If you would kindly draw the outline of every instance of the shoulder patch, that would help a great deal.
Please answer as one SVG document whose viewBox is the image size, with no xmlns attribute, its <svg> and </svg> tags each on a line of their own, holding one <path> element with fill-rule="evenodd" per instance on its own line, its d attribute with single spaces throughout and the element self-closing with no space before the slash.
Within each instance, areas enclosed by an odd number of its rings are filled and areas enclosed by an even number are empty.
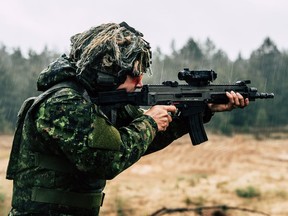
<svg viewBox="0 0 288 216">
<path fill-rule="evenodd" d="M 105 150 L 113 150 L 115 151 L 120 150 L 121 141 L 121 137 L 120 134 L 116 128 L 112 125 L 107 122 L 106 119 L 98 116 L 94 119 L 93 124 L 93 130 L 90 134 L 88 138 L 88 146 L 93 148 L 97 148 Z"/>
</svg>

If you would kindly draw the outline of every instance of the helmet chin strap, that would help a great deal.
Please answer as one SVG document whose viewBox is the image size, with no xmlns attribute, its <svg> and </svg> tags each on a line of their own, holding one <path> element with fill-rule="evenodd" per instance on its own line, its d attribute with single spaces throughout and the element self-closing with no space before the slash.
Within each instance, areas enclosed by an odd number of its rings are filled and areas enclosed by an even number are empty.
<svg viewBox="0 0 288 216">
<path fill-rule="evenodd" d="M 122 69 L 115 73 L 108 72 L 103 70 L 101 70 L 94 68 L 90 68 L 90 72 L 89 73 L 79 73 L 77 76 L 77 80 L 85 86 L 91 96 L 92 95 L 97 94 L 97 92 L 110 91 L 116 90 L 119 86 L 125 82 L 128 75 L 134 78 L 134 77 L 138 77 L 138 73 L 134 73 L 134 71 L 126 69 Z M 87 72 L 87 68 L 86 71 Z"/>
<path fill-rule="evenodd" d="M 111 87 L 119 85 L 118 84 L 118 78 L 110 74 L 101 72 L 97 72 L 97 79 L 96 83 L 100 86 L 107 86 L 107 87 L 111 86 Z"/>
</svg>

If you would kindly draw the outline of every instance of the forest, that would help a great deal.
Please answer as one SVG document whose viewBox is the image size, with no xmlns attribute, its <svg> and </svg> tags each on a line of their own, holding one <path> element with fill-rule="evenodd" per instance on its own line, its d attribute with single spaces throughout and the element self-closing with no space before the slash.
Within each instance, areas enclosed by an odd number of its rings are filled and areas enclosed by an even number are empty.
<svg viewBox="0 0 288 216">
<path fill-rule="evenodd" d="M 207 38 L 205 42 L 199 42 L 190 37 L 181 49 L 175 49 L 175 42 L 171 41 L 171 54 L 164 54 L 159 47 L 153 51 L 152 68 L 153 76 L 146 76 L 144 80 L 144 84 L 159 84 L 163 81 L 171 80 L 172 81 L 177 80 L 178 72 L 184 68 L 189 68 L 190 70 L 211 69 L 218 73 L 218 77 L 212 84 L 229 84 L 234 83 L 239 80 L 251 80 L 250 86 L 256 87 L 261 92 L 272 92 L 276 95 L 274 99 L 264 100 L 259 100 L 250 103 L 250 105 L 243 110 L 234 110 L 231 112 L 217 113 L 206 127 L 212 131 L 227 134 L 232 134 L 236 132 L 250 132 L 263 129 L 278 130 L 287 129 L 288 123 L 287 110 L 288 102 L 284 97 L 288 91 L 288 50 L 279 50 L 271 38 L 267 37 L 257 49 L 251 52 L 250 57 L 245 59 L 239 54 L 236 60 L 231 61 L 225 52 L 217 47 L 211 39 Z M 36 81 L 40 72 L 52 61 L 62 54 L 44 47 L 42 52 L 38 53 L 30 49 L 25 56 L 20 48 L 7 48 L 4 44 L 0 44 L 0 91 L 1 95 L 0 100 L 0 134 L 11 134 L 14 130 L 18 111 L 26 98 L 40 94 L 36 89 Z"/>
</svg>

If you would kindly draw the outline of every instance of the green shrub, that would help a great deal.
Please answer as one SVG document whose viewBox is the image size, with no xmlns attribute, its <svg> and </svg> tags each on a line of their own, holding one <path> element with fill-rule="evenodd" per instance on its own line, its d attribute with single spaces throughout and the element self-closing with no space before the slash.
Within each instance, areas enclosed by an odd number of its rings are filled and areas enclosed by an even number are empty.
<svg viewBox="0 0 288 216">
<path fill-rule="evenodd" d="M 239 197 L 246 198 L 250 198 L 259 197 L 260 195 L 260 191 L 252 186 L 248 186 L 244 188 L 240 188 L 236 189 L 236 193 Z"/>
</svg>

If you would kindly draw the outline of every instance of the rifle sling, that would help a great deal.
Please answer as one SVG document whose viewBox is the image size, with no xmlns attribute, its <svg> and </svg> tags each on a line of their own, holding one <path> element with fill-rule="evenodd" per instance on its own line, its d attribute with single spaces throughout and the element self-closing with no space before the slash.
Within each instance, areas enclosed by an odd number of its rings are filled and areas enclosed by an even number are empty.
<svg viewBox="0 0 288 216">
<path fill-rule="evenodd" d="M 69 192 L 52 189 L 33 187 L 31 200 L 37 202 L 49 203 L 54 204 L 83 208 L 89 209 L 93 208 L 97 208 L 101 206 L 102 206 L 105 194 L 106 193 L 98 192 L 81 193 L 73 192 Z"/>
</svg>

